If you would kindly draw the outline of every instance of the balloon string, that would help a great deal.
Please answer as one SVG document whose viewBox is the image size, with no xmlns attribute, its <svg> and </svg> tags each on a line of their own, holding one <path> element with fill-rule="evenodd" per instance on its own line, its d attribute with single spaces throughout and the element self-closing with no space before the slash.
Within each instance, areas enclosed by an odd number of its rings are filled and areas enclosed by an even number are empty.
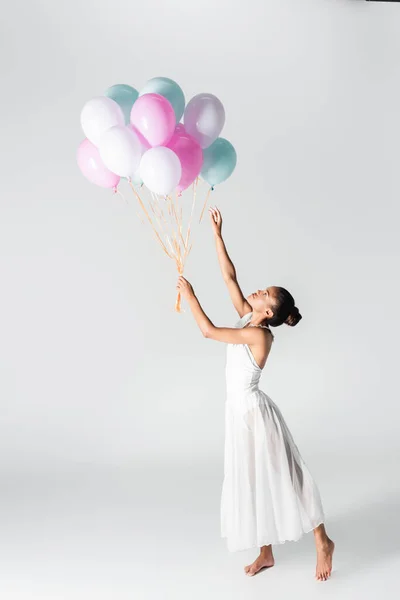
<svg viewBox="0 0 400 600">
<path fill-rule="evenodd" d="M 191 227 L 195 204 L 196 203 L 198 183 L 199 182 L 199 178 L 198 176 L 194 182 L 193 181 L 192 192 L 193 198 L 190 216 L 188 224 L 188 227 L 186 235 L 185 246 L 185 259 L 188 257 L 191 247 L 188 246 L 191 232 Z"/>
<path fill-rule="evenodd" d="M 177 229 L 174 231 L 173 244 L 176 250 L 177 260 L 176 262 L 179 275 L 182 275 L 184 271 L 184 266 L 186 251 L 185 242 L 182 235 L 182 213 L 179 209 L 178 202 L 178 197 L 174 198 L 173 194 L 168 197 L 171 207 L 171 218 L 175 221 Z M 181 295 L 178 291 L 175 306 L 175 312 L 182 313 L 181 302 Z M 181 243 L 185 252 L 182 258 L 182 252 Z"/>
<path fill-rule="evenodd" d="M 115 189 L 113 190 L 114 194 L 116 194 L 122 197 L 125 202 L 125 203 L 129 205 L 129 204 L 126 198 L 125 197 L 120 191 L 117 186 L 113 188 Z"/>
<path fill-rule="evenodd" d="M 149 204 L 152 211 L 156 220 L 160 230 L 163 234 L 165 237 L 168 233 L 168 232 L 165 228 L 162 222 L 161 211 L 162 213 L 161 209 L 158 204 L 158 200 L 156 196 L 153 196 L 153 203 L 149 198 Z M 156 208 L 158 209 L 156 213 Z"/>
<path fill-rule="evenodd" d="M 176 312 L 180 313 L 182 312 L 181 303 L 181 295 L 179 291 L 178 290 L 175 306 L 175 310 Z M 178 271 L 179 275 L 182 275 L 183 273 L 183 265 L 180 269 L 178 266 Z"/>
<path fill-rule="evenodd" d="M 153 223 L 153 222 L 141 198 L 135 189 L 131 182 L 129 182 L 129 184 L 137 199 L 138 200 L 141 207 L 149 222 L 156 237 L 164 251 L 170 258 L 174 258 L 168 251 Z"/>
<path fill-rule="evenodd" d="M 192 232 L 192 221 L 196 199 L 196 195 L 198 184 L 198 177 L 193 184 L 193 198 L 191 211 L 187 229 L 184 236 L 183 229 L 183 211 L 179 195 L 172 193 L 164 198 L 151 192 L 151 199 L 147 197 L 148 205 L 148 209 L 145 203 L 145 201 L 134 187 L 131 181 L 129 181 L 130 186 L 139 203 L 140 207 L 151 227 L 158 242 L 167 256 L 175 261 L 177 269 L 179 275 L 183 275 L 186 260 L 190 253 L 193 245 L 190 240 Z M 175 304 L 175 311 L 179 313 L 183 312 L 182 307 L 182 300 L 180 292 L 178 291 Z M 210 189 L 206 199 L 206 204 L 208 196 L 211 190 Z"/>
<path fill-rule="evenodd" d="M 201 223 L 205 209 L 209 199 L 210 194 L 213 188 L 210 188 L 207 193 L 204 204 L 199 221 L 199 223 Z"/>
</svg>

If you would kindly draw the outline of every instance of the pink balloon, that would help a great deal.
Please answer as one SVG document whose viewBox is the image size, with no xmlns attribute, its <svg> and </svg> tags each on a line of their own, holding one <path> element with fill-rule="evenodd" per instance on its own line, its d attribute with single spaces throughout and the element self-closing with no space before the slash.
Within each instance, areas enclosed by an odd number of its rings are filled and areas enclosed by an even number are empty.
<svg viewBox="0 0 400 600">
<path fill-rule="evenodd" d="M 150 145 L 146 139 L 140 132 L 136 127 L 131 124 L 126 127 L 130 127 L 134 132 L 137 136 L 141 144 L 142 148 L 142 154 L 147 150 L 151 148 L 151 146 Z"/>
<path fill-rule="evenodd" d="M 175 113 L 173 108 L 169 101 L 164 97 L 158 94 L 150 93 L 139 97 L 132 107 L 130 120 L 136 131 L 140 133 L 145 139 L 149 145 L 153 147 L 165 145 L 169 142 L 174 132 L 176 121 Z"/>
<path fill-rule="evenodd" d="M 172 137 L 167 146 L 169 148 L 174 151 L 180 160 L 182 169 L 182 175 L 177 188 L 180 193 L 187 188 L 196 178 L 199 174 L 201 170 L 203 162 L 203 152 L 201 147 L 197 141 L 190 135 L 186 131 L 182 124 L 178 124 Z"/>
<path fill-rule="evenodd" d="M 106 167 L 101 159 L 98 149 L 88 139 L 84 139 L 78 147 L 77 156 L 77 160 L 78 166 L 83 174 L 88 180 L 97 185 L 106 188 L 113 188 L 117 186 L 120 181 L 120 177 L 112 172 Z"/>
</svg>

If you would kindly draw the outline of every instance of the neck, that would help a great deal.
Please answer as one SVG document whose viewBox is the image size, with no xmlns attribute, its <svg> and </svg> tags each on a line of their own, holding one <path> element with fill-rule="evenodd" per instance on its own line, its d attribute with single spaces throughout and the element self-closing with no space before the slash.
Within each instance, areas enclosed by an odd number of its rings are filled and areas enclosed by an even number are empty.
<svg viewBox="0 0 400 600">
<path fill-rule="evenodd" d="M 264 315 L 259 313 L 253 312 L 252 316 L 249 322 L 249 324 L 255 325 L 256 326 L 261 325 L 268 326 L 268 321 Z"/>
</svg>

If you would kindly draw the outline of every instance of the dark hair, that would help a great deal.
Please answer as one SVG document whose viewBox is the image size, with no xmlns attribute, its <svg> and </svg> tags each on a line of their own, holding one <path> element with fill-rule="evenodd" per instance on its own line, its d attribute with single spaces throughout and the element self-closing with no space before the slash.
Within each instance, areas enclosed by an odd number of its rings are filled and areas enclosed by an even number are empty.
<svg viewBox="0 0 400 600">
<path fill-rule="evenodd" d="M 275 327 L 282 325 L 284 323 L 290 326 L 294 326 L 301 320 L 302 316 L 297 308 L 293 297 L 285 288 L 277 287 L 276 290 L 276 299 L 275 304 L 272 308 L 274 314 L 272 318 L 268 319 L 268 325 Z"/>
</svg>

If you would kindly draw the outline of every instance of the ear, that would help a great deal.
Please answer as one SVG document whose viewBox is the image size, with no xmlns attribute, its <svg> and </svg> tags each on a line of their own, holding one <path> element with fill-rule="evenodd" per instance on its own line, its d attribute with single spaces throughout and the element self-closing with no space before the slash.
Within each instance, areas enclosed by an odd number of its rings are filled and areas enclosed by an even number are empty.
<svg viewBox="0 0 400 600">
<path fill-rule="evenodd" d="M 265 314 L 268 319 L 271 319 L 274 315 L 273 311 L 269 308 L 268 307 L 265 311 Z"/>
</svg>

